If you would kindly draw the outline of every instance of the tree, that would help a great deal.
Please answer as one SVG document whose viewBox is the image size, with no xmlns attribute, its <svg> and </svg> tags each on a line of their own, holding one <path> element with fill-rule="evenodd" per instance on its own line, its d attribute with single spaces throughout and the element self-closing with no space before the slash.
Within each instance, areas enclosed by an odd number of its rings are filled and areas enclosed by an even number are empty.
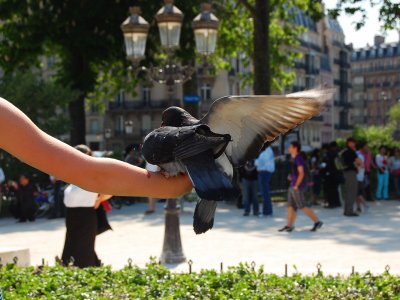
<svg viewBox="0 0 400 300">
<path fill-rule="evenodd" d="M 20 109 L 40 128 L 51 135 L 56 136 L 60 136 L 65 134 L 69 131 L 70 123 L 68 118 L 64 113 L 70 101 L 75 98 L 78 92 L 74 91 L 66 86 L 59 85 L 51 79 L 45 80 L 38 74 L 31 72 L 17 72 L 13 74 L 8 74 L 1 79 L 0 84 L 0 95 L 10 101 Z"/>
<path fill-rule="evenodd" d="M 298 45 L 298 35 L 306 29 L 296 25 L 293 21 L 296 12 L 295 8 L 305 11 L 315 20 L 319 20 L 323 15 L 321 1 L 301 0 L 241 0 L 231 1 L 227 0 L 216 7 L 221 23 L 218 52 L 221 57 L 235 56 L 241 52 L 248 58 L 247 64 L 252 64 L 254 73 L 245 82 L 253 81 L 253 94 L 269 94 L 273 91 L 280 91 L 289 86 L 294 78 L 294 74 L 287 73 L 287 69 L 293 66 L 293 59 L 299 55 L 292 46 Z M 281 51 L 283 46 L 286 46 L 285 51 Z"/>
<path fill-rule="evenodd" d="M 397 1 L 383 0 L 378 1 L 374 0 L 338 0 L 337 3 L 336 8 L 329 10 L 329 14 L 336 19 L 340 14 L 344 13 L 348 15 L 354 15 L 356 14 L 361 15 L 357 22 L 355 24 L 356 29 L 360 29 L 365 23 L 367 18 L 365 9 L 363 8 L 363 4 L 369 4 L 372 8 L 378 5 L 380 6 L 379 13 L 379 20 L 382 24 L 384 30 L 396 29 L 400 29 L 400 3 L 394 3 Z"/>
<path fill-rule="evenodd" d="M 17 69 L 27 70 L 33 66 L 39 66 L 39 55 L 50 54 L 57 57 L 57 81 L 62 84 L 80 92 L 73 101 L 69 102 L 69 112 L 71 120 L 70 144 L 85 143 L 85 124 L 84 101 L 87 94 L 93 90 L 98 70 L 97 66 L 105 61 L 113 61 L 117 59 L 123 60 L 122 45 L 123 41 L 119 25 L 126 15 L 129 1 L 80 1 L 68 0 L 64 1 L 48 0 L 39 1 L 19 0 L 0 0 L 0 21 L 1 19 L 0 30 L 3 36 L 0 42 L 0 66 L 6 73 L 11 73 Z"/>
</svg>

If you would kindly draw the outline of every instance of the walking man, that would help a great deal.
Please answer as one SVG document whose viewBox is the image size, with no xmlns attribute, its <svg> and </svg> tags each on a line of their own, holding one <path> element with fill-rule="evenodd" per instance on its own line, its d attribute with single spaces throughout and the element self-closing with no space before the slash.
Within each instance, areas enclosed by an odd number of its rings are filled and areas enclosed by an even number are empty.
<svg viewBox="0 0 400 300">
<path fill-rule="evenodd" d="M 297 209 L 301 209 L 314 223 L 311 231 L 316 231 L 322 227 L 323 223 L 317 216 L 312 209 L 306 207 L 306 203 L 304 195 L 304 190 L 306 186 L 305 178 L 304 173 L 305 163 L 303 158 L 300 153 L 301 149 L 301 144 L 295 141 L 290 144 L 288 149 L 292 159 L 292 165 L 291 172 L 289 176 L 290 186 L 288 192 L 288 198 L 287 225 L 277 231 L 283 232 L 282 231 L 290 232 L 293 231 L 296 218 L 297 214 Z"/>
</svg>

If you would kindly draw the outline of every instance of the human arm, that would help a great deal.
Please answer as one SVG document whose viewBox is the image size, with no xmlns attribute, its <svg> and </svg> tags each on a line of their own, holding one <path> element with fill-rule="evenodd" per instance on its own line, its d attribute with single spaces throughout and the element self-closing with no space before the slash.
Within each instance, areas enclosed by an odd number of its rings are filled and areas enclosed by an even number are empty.
<svg viewBox="0 0 400 300">
<path fill-rule="evenodd" d="M 61 180 L 81 187 L 86 190 L 102 194 L 128 196 L 142 196 L 158 198 L 175 198 L 192 190 L 192 185 L 186 174 L 166 179 L 160 173 L 151 173 L 144 169 L 113 159 L 91 157 L 52 137 L 40 130 L 24 113 L 7 101 L 0 97 L 0 147 L 24 162 L 46 173 L 54 176 Z"/>
<path fill-rule="evenodd" d="M 110 199 L 112 196 L 113 195 L 109 195 L 99 194 L 96 199 L 96 201 L 94 207 L 96 210 L 100 205 L 101 203 L 105 201 Z"/>
</svg>

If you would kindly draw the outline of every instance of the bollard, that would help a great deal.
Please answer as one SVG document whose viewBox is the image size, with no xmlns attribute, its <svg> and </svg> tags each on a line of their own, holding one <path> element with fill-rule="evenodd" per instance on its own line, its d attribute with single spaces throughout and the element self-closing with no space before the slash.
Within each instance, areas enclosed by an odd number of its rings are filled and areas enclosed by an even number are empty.
<svg viewBox="0 0 400 300">
<path fill-rule="evenodd" d="M 355 273 L 355 268 L 356 267 L 352 266 L 352 275 L 356 274 Z"/>
<path fill-rule="evenodd" d="M 128 258 L 128 267 L 131 268 L 132 266 L 132 259 L 130 258 Z"/>
<path fill-rule="evenodd" d="M 253 260 L 251 263 L 251 266 L 253 272 L 255 269 L 256 264 Z"/>
<path fill-rule="evenodd" d="M 192 272 L 192 267 L 193 261 L 191 260 L 188 261 L 189 269 L 189 274 L 193 273 Z"/>
<path fill-rule="evenodd" d="M 45 260 L 46 259 L 42 258 L 42 266 L 45 266 Z"/>
<path fill-rule="evenodd" d="M 317 273 L 319 277 L 321 274 L 321 268 L 322 266 L 319 262 L 316 266 L 317 268 Z"/>
<path fill-rule="evenodd" d="M 18 257 L 16 255 L 13 259 L 14 265 L 17 265 L 18 261 Z"/>
<path fill-rule="evenodd" d="M 285 277 L 289 276 L 288 275 L 288 267 L 286 263 L 285 265 Z"/>
<path fill-rule="evenodd" d="M 71 256 L 69 261 L 68 266 L 73 266 L 75 261 L 73 256 Z"/>
<path fill-rule="evenodd" d="M 220 271 L 222 274 L 223 270 L 223 262 L 221 262 L 220 265 Z"/>
<path fill-rule="evenodd" d="M 388 274 L 389 274 L 390 267 L 391 266 L 387 265 L 385 267 L 385 273 Z"/>
</svg>

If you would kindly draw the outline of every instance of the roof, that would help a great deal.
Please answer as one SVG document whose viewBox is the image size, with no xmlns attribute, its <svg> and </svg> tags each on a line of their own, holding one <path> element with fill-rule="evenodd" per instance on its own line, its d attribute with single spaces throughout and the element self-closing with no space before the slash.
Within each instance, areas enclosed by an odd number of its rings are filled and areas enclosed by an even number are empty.
<svg viewBox="0 0 400 300">
<path fill-rule="evenodd" d="M 383 44 L 371 46 L 363 47 L 365 48 L 355 49 L 352 54 L 352 60 L 364 60 L 382 58 L 389 57 L 393 57 L 400 56 L 400 43 L 386 43 L 388 44 Z"/>
</svg>

